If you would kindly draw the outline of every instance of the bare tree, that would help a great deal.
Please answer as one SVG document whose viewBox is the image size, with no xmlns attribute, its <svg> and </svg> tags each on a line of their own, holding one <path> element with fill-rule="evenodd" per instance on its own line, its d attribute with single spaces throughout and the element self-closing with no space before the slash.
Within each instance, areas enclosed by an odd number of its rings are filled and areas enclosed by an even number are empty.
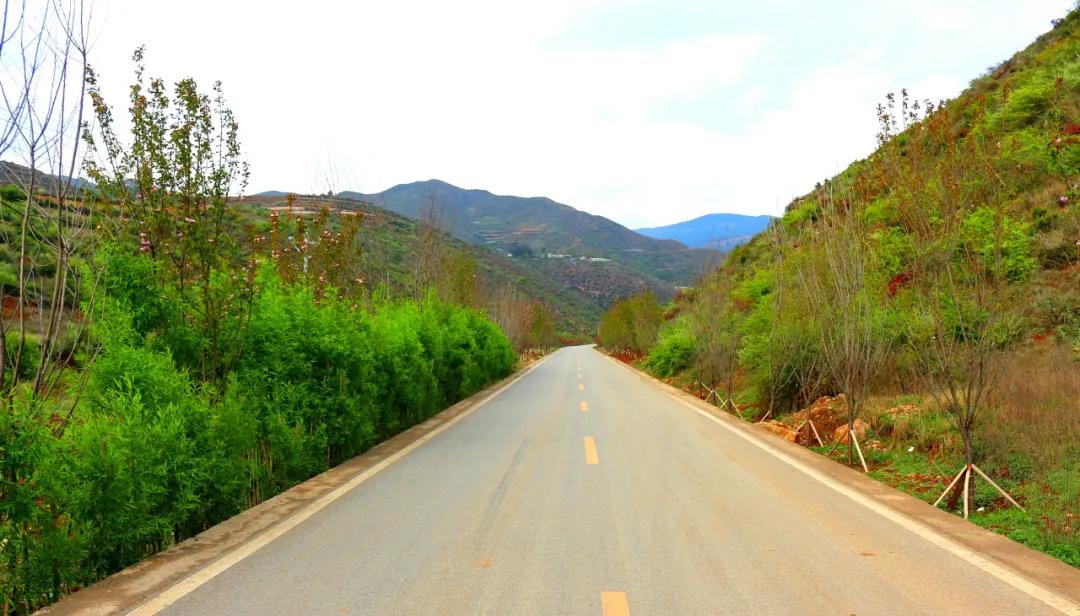
<svg viewBox="0 0 1080 616">
<path fill-rule="evenodd" d="M 444 227 L 445 223 L 437 196 L 433 193 L 429 197 L 428 202 L 419 215 L 417 221 L 417 232 L 413 270 L 413 280 L 418 298 L 422 296 L 432 289 L 439 277 L 446 260 L 447 254 L 444 237 Z"/>
<path fill-rule="evenodd" d="M 720 403 L 721 407 L 731 406 L 733 410 L 738 410 L 733 400 L 735 382 L 739 368 L 739 353 L 742 341 L 730 296 L 730 284 L 722 279 L 717 285 L 704 287 L 700 290 L 688 319 L 690 332 L 694 339 L 694 361 L 699 380 L 713 392 L 723 387 L 724 397 Z"/>
<path fill-rule="evenodd" d="M 767 376 L 767 408 L 759 423 L 764 421 L 774 414 L 781 411 L 780 402 L 794 382 L 794 361 L 800 342 L 786 326 L 784 315 L 790 310 L 795 289 L 791 287 L 788 277 L 790 264 L 788 256 L 788 239 L 781 224 L 772 224 L 766 232 L 772 246 L 770 251 L 774 258 L 770 265 L 773 283 L 769 296 L 770 325 L 765 344 L 765 355 L 764 359 Z"/>
<path fill-rule="evenodd" d="M 17 220 L 17 232 L 3 241 L 15 250 L 15 281 L 9 314 L 0 315 L 0 389 L 7 397 L 36 358 L 36 364 L 28 377 L 37 400 L 56 392 L 62 371 L 82 339 L 91 316 L 92 294 L 82 294 L 89 281 L 81 280 L 80 258 L 91 239 L 87 189 L 76 178 L 82 167 L 81 131 L 84 123 L 86 92 L 92 77 L 87 61 L 92 13 L 90 5 L 78 0 L 55 0 L 33 8 L 4 6 L 0 61 L 10 80 L 0 81 L 0 97 L 3 101 L 4 126 L 0 133 L 0 152 L 22 164 L 4 164 L 0 183 L 17 185 L 21 193 L 18 203 L 4 203 L 4 214 Z M 78 315 L 80 305 L 87 312 Z"/>
<path fill-rule="evenodd" d="M 935 504 L 939 504 L 952 489 L 949 507 L 955 507 L 958 496 L 962 495 L 964 516 L 968 516 L 974 494 L 973 473 L 983 476 L 1013 504 L 1020 506 L 976 465 L 974 441 L 978 421 L 989 394 L 999 380 L 1003 370 L 1002 345 L 1007 334 L 1009 315 L 988 273 L 979 273 L 969 278 L 958 271 L 953 255 L 940 252 L 935 260 L 937 267 L 922 270 L 927 274 L 923 283 L 912 333 L 909 337 L 914 355 L 918 360 L 919 376 L 939 407 L 946 412 L 960 435 L 963 444 L 964 466 Z"/>
<path fill-rule="evenodd" d="M 885 334 L 882 298 L 875 294 L 868 234 L 857 208 L 854 191 L 833 186 L 824 190 L 823 221 L 814 228 L 811 238 L 815 251 L 799 264 L 799 278 L 806 297 L 817 318 L 818 338 L 823 366 L 831 382 L 844 393 L 848 435 L 848 461 L 851 465 L 857 452 L 864 471 L 868 470 L 855 431 L 855 420 L 861 415 L 869 388 L 876 378 L 889 349 L 890 341 Z"/>
<path fill-rule="evenodd" d="M 925 103 L 921 111 L 918 103 L 911 103 L 907 91 L 902 91 L 899 100 L 891 94 L 879 109 L 881 159 L 894 184 L 894 191 L 903 204 L 905 226 L 915 239 L 911 278 L 915 291 L 915 315 L 906 338 L 917 363 L 915 377 L 948 416 L 962 439 L 965 464 L 935 504 L 939 504 L 951 492 L 949 507 L 954 508 L 962 495 L 964 516 L 968 517 L 974 494 L 974 475 L 980 475 L 1016 506 L 1020 506 L 977 466 L 974 442 L 980 415 L 1001 375 L 1003 350 L 1013 318 L 1002 295 L 1009 276 L 1003 257 L 1004 212 L 990 205 L 996 201 L 994 192 L 1008 189 L 977 134 L 961 139 L 954 130 L 955 119 L 947 107 Z M 990 215 L 989 249 L 972 245 L 965 231 L 965 222 L 978 207 Z M 892 140 L 899 132 L 897 117 L 906 127 L 918 127 L 927 138 L 913 140 L 902 148 Z M 944 148 L 948 156 L 935 156 L 932 148 Z"/>
</svg>

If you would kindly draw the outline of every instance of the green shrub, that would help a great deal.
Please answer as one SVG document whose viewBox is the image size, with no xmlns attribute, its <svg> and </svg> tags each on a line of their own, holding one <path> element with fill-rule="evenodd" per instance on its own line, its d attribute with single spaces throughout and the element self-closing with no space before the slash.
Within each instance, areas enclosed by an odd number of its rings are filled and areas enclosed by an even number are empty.
<svg viewBox="0 0 1080 616">
<path fill-rule="evenodd" d="M 820 206 L 816 200 L 808 198 L 793 203 L 785 212 L 781 219 L 784 226 L 790 228 L 794 228 L 805 222 L 812 222 L 818 219 L 821 214 Z"/>
<path fill-rule="evenodd" d="M 663 331 L 657 343 L 649 352 L 644 365 L 647 370 L 661 377 L 670 377 L 690 368 L 693 364 L 695 345 L 694 339 L 688 330 L 683 327 L 674 327 Z"/>
<path fill-rule="evenodd" d="M 889 277 L 898 275 L 908 270 L 914 255 L 914 243 L 912 237 L 897 227 L 888 227 L 874 233 L 872 237 L 875 244 L 874 255 L 880 272 Z"/>
<path fill-rule="evenodd" d="M 1080 55 L 1065 63 L 1061 70 L 1061 76 L 1064 83 L 1069 89 L 1076 90 L 1080 90 Z"/>
<path fill-rule="evenodd" d="M 1025 225 L 1000 214 L 996 214 L 992 209 L 983 207 L 977 209 L 967 216 L 963 224 L 964 241 L 969 251 L 980 257 L 982 267 L 992 271 L 999 271 L 1011 282 L 1019 282 L 1029 279 L 1038 269 L 1038 263 L 1032 252 L 1032 242 Z"/>
<path fill-rule="evenodd" d="M 59 503 L 71 487 L 61 470 L 68 457 L 40 417 L 31 412 L 26 400 L 16 399 L 11 409 L 0 413 L 0 611 L 7 613 L 30 613 L 37 607 L 58 599 L 70 587 L 82 581 L 80 563 L 87 555 L 79 533 L 83 521 L 72 518 Z"/>
<path fill-rule="evenodd" d="M 1039 119 L 1048 109 L 1052 101 L 1054 90 L 1054 80 L 1040 76 L 1033 76 L 1009 93 L 1007 102 L 1002 112 L 1003 119 L 1007 126 L 1017 128 L 1025 126 Z"/>
<path fill-rule="evenodd" d="M 14 381 L 24 381 L 34 378 L 40 361 L 40 345 L 36 336 L 28 333 L 24 344 L 18 372 L 14 377 Z M 5 335 L 5 341 L 7 352 L 7 361 L 4 367 L 7 379 L 13 378 L 11 372 L 14 368 L 14 361 L 19 345 L 20 335 L 18 331 L 8 331 Z"/>
<path fill-rule="evenodd" d="M 27 198 L 25 192 L 19 187 L 13 184 L 6 184 L 0 187 L 0 200 L 8 202 L 14 202 L 23 201 Z"/>
</svg>

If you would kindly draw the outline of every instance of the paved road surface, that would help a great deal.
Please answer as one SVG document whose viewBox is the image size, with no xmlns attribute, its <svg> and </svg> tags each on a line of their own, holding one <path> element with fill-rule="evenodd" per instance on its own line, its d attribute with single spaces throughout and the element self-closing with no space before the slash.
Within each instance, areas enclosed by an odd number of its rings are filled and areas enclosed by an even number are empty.
<svg viewBox="0 0 1080 616">
<path fill-rule="evenodd" d="M 1051 614 L 1051 608 L 830 488 L 677 401 L 661 389 L 585 346 L 561 350 L 489 403 L 288 532 L 188 594 L 163 612 L 170 615 L 221 614 L 584 615 L 845 614 Z"/>
</svg>

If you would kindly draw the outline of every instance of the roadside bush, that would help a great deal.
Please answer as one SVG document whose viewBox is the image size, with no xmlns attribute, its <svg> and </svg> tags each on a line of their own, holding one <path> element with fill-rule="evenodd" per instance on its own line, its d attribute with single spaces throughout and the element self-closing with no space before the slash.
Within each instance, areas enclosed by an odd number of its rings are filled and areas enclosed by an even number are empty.
<svg viewBox="0 0 1080 616">
<path fill-rule="evenodd" d="M 165 338 L 155 335 L 162 309 L 147 258 L 118 257 L 109 272 L 95 322 L 95 342 L 102 352 L 89 369 L 85 393 L 65 430 L 66 408 L 17 406 L 13 412 L 0 414 L 0 585 L 7 612 L 26 613 L 57 598 L 72 587 L 89 583 L 183 540 L 406 429 L 512 371 L 517 356 L 498 327 L 473 310 L 436 301 L 387 304 L 367 313 L 338 299 L 332 289 L 324 289 L 319 301 L 307 285 L 284 285 L 271 265 L 256 274 L 260 291 L 239 343 L 245 352 L 229 374 L 226 387 L 195 380 L 171 354 Z"/>
<path fill-rule="evenodd" d="M 70 487 L 61 472 L 66 455 L 42 418 L 32 413 L 26 400 L 16 399 L 11 409 L 0 413 L 0 613 L 30 613 L 38 606 L 54 601 L 72 586 L 81 581 L 80 564 L 87 553 L 78 534 L 80 523 L 61 506 L 61 498 Z"/>
<path fill-rule="evenodd" d="M 689 331 L 684 327 L 673 327 L 662 332 L 657 342 L 650 351 L 645 361 L 644 366 L 647 370 L 661 377 L 670 377 L 690 368 L 693 364 L 695 348 L 695 340 Z"/>
</svg>

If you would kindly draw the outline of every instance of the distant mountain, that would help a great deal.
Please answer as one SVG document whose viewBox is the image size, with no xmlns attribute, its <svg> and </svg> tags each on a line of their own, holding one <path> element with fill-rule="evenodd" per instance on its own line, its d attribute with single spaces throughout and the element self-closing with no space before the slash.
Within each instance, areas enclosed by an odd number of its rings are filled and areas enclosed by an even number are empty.
<svg viewBox="0 0 1080 616">
<path fill-rule="evenodd" d="M 734 214 L 719 213 L 705 215 L 691 220 L 660 227 L 636 229 L 638 233 L 652 238 L 675 240 L 691 248 L 710 248 L 720 250 L 728 250 L 751 239 L 755 235 L 765 229 L 773 218 L 767 215 L 753 216 Z"/>
<path fill-rule="evenodd" d="M 251 196 L 256 197 L 283 197 L 290 193 L 287 192 L 274 190 L 267 190 Z"/>
<path fill-rule="evenodd" d="M 595 266 L 618 270 L 621 276 L 636 273 L 640 287 L 649 286 L 663 295 L 672 293 L 675 286 L 692 284 L 702 272 L 717 261 L 719 253 L 713 250 L 691 249 L 675 241 L 650 238 L 635 232 L 606 218 L 586 213 L 544 197 L 527 198 L 497 195 L 485 190 L 467 190 L 436 179 L 395 186 L 381 193 L 369 194 L 346 192 L 338 196 L 366 201 L 414 219 L 435 204 L 442 225 L 455 236 L 469 243 L 486 246 L 524 260 L 558 259 L 580 265 L 581 258 L 589 258 Z M 592 288 L 589 293 L 598 293 L 607 300 L 616 296 Z M 562 282 L 573 285 L 574 276 L 570 276 Z M 566 267 L 566 271 L 578 271 L 579 267 Z M 544 266 L 545 271 L 553 269 L 549 263 Z M 590 276 L 596 282 L 604 277 Z"/>
</svg>

